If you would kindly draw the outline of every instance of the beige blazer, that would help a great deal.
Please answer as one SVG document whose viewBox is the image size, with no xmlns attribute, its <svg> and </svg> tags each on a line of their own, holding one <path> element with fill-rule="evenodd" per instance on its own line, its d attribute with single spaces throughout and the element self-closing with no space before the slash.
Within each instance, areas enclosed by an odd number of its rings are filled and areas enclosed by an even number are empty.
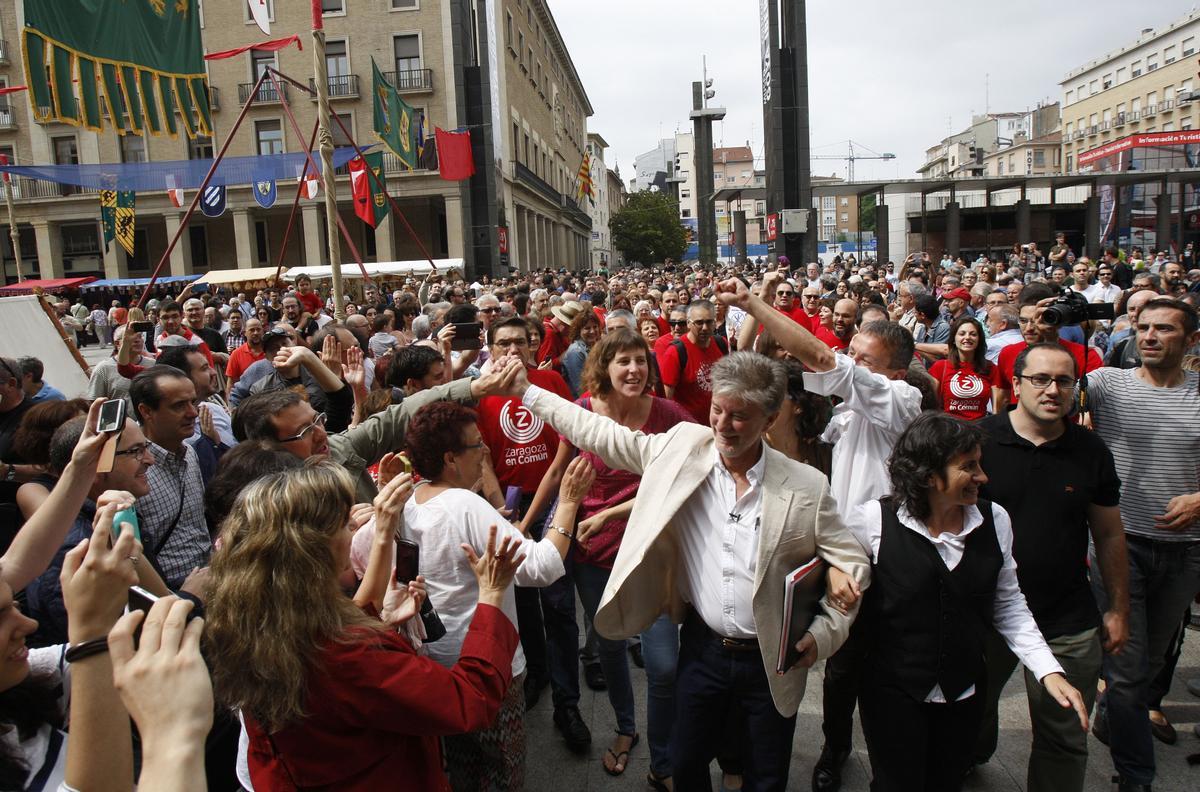
<svg viewBox="0 0 1200 792">
<path fill-rule="evenodd" d="M 687 611 L 676 581 L 684 572 L 678 546 L 680 532 L 672 522 L 679 509 L 709 475 L 716 454 L 711 428 L 689 423 L 678 424 L 666 433 L 650 435 L 635 432 L 549 392 L 539 389 L 528 407 L 574 445 L 597 454 L 611 466 L 643 475 L 642 483 L 594 623 L 602 635 L 618 640 L 641 632 L 665 611 L 679 624 Z M 854 576 L 865 591 L 871 570 L 862 547 L 840 520 L 826 479 L 819 471 L 767 447 L 758 553 L 752 605 L 762 657 L 776 707 L 787 718 L 796 713 L 805 691 L 807 669 L 795 668 L 780 676 L 775 671 L 781 629 L 785 576 L 817 554 L 828 563 Z M 824 609 L 811 627 L 820 660 L 830 657 L 845 641 L 856 611 L 842 616 L 823 599 Z"/>
</svg>

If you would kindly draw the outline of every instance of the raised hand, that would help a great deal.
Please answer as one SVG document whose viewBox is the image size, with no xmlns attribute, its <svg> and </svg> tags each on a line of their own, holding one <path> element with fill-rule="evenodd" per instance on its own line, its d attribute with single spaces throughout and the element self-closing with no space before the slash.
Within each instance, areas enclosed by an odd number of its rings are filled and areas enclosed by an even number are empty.
<svg viewBox="0 0 1200 792">
<path fill-rule="evenodd" d="M 469 544 L 461 545 L 476 577 L 479 591 L 479 601 L 499 607 L 504 594 L 512 583 L 516 571 L 525 557 L 518 549 L 521 542 L 510 536 L 505 536 L 497 547 L 497 527 L 493 524 L 489 529 L 489 534 L 484 553 L 479 556 Z"/>
<path fill-rule="evenodd" d="M 393 478 L 384 486 L 380 490 L 373 502 L 377 526 L 393 531 L 399 523 L 405 503 L 412 493 L 413 489 L 412 475 L 405 473 Z"/>
<path fill-rule="evenodd" d="M 85 539 L 66 554 L 60 576 L 64 602 L 67 608 L 69 637 L 72 643 L 87 641 L 107 634 L 120 615 L 128 600 L 128 588 L 138 582 L 136 564 L 143 563 L 141 545 L 134 537 L 132 526 L 123 523 L 118 540 L 110 544 L 113 517 L 119 509 L 118 502 L 111 502 L 97 510 L 92 536 Z"/>
<path fill-rule="evenodd" d="M 560 483 L 559 492 L 559 500 L 579 504 L 590 489 L 596 478 L 596 472 L 593 465 L 583 456 L 577 456 L 569 463 Z"/>
<path fill-rule="evenodd" d="M 333 375 L 339 379 L 343 378 L 342 351 L 342 346 L 335 333 L 331 333 L 324 338 L 320 359 Z"/>
<path fill-rule="evenodd" d="M 202 404 L 199 407 L 199 424 L 201 433 L 215 444 L 220 444 L 221 440 L 219 435 L 214 425 L 211 408 L 208 405 Z"/>
<path fill-rule="evenodd" d="M 715 296 L 720 302 L 731 307 L 738 307 L 744 310 L 748 308 L 751 297 L 750 291 L 739 278 L 731 278 L 716 285 Z M 766 285 L 764 281 L 763 293 L 766 294 Z"/>
<path fill-rule="evenodd" d="M 346 383 L 355 391 L 366 390 L 366 374 L 364 366 L 364 355 L 361 347 L 355 345 L 347 348 L 343 354 L 342 375 Z"/>
<path fill-rule="evenodd" d="M 394 627 L 398 627 L 410 620 L 418 614 L 427 596 L 425 580 L 423 576 L 419 576 L 405 586 L 392 579 L 381 610 L 381 620 Z"/>
</svg>

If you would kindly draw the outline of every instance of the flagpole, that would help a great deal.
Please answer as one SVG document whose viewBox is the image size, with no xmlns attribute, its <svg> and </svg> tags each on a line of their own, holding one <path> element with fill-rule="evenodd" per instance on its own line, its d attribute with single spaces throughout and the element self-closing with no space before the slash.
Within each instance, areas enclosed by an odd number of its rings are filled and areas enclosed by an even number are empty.
<svg viewBox="0 0 1200 792">
<path fill-rule="evenodd" d="M 5 196 L 9 222 L 9 227 L 15 261 L 16 271 L 18 284 L 23 282 L 23 271 L 18 228 L 16 224 L 13 197 L 10 176 L 5 172 L 4 177 Z"/>
<path fill-rule="evenodd" d="M 329 259 L 331 269 L 335 319 L 343 323 L 346 318 L 343 302 L 340 244 L 338 233 L 338 213 L 336 191 L 336 178 L 333 165 L 334 147 L 329 123 L 331 114 L 329 104 L 325 33 L 323 27 L 323 12 L 321 0 L 312 0 L 312 25 L 314 69 L 318 101 L 320 156 L 322 164 L 322 178 L 325 189 L 326 225 Z"/>
</svg>

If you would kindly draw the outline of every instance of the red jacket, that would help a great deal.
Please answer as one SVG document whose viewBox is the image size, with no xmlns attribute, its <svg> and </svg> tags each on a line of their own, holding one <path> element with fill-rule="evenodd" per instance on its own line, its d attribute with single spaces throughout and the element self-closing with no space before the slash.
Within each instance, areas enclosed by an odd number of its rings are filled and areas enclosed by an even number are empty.
<svg viewBox="0 0 1200 792">
<path fill-rule="evenodd" d="M 416 653 L 404 636 L 389 632 L 356 633 L 362 639 L 350 644 L 329 643 L 308 682 L 305 718 L 268 737 L 249 713 L 243 713 L 249 738 L 248 762 L 254 789 L 264 792 L 302 788 L 309 790 L 447 792 L 451 789 L 443 770 L 439 736 L 471 732 L 493 725 L 511 680 L 511 663 L 519 640 L 516 630 L 500 609 L 479 604 L 456 664 L 450 669 Z"/>
</svg>

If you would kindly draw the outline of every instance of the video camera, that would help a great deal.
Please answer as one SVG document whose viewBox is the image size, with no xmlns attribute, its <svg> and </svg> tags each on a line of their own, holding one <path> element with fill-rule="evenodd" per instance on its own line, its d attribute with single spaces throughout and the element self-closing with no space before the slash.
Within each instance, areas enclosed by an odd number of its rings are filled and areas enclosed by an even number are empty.
<svg viewBox="0 0 1200 792">
<path fill-rule="evenodd" d="M 1113 320 L 1115 316 L 1114 307 L 1111 303 L 1089 303 L 1085 296 L 1069 288 L 1064 288 L 1059 298 L 1042 312 L 1041 321 L 1047 325 L 1056 326 L 1078 325 L 1083 322 L 1095 320 Z"/>
</svg>

